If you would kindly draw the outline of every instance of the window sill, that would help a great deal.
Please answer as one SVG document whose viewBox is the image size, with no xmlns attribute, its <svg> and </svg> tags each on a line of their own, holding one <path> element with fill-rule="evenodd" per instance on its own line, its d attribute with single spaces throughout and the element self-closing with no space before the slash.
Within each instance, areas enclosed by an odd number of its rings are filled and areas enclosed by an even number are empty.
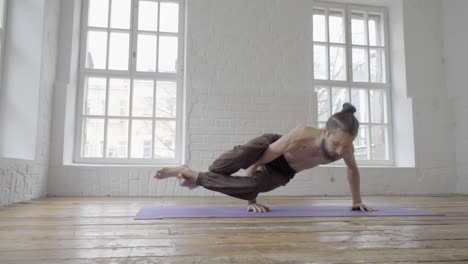
<svg viewBox="0 0 468 264">
<path fill-rule="evenodd" d="M 153 164 L 155 165 L 149 164 L 109 164 L 89 163 L 64 163 L 63 166 L 66 167 L 72 167 L 76 168 L 83 167 L 83 168 L 87 167 L 108 168 L 116 167 L 123 168 L 155 168 L 170 167 L 174 167 L 184 165 L 182 164 Z"/>
</svg>

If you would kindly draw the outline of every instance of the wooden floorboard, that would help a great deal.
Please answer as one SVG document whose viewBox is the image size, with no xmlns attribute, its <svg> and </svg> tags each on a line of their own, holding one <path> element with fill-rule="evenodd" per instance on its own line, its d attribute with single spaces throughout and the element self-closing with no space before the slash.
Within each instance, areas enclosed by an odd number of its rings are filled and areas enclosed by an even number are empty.
<svg viewBox="0 0 468 264">
<path fill-rule="evenodd" d="M 282 218 L 215 218 L 171 219 L 135 221 L 133 217 L 142 206 L 152 205 L 167 206 L 202 206 L 245 205 L 242 201 L 226 197 L 127 198 L 123 197 L 51 197 L 0 207 L 0 263 L 148 263 L 313 263 L 468 263 L 468 196 L 455 195 L 451 196 L 369 196 L 364 198 L 370 206 L 386 205 L 444 213 L 446 216 L 414 217 L 304 217 Z M 349 205 L 349 197 L 262 197 L 261 202 L 271 205 Z"/>
</svg>

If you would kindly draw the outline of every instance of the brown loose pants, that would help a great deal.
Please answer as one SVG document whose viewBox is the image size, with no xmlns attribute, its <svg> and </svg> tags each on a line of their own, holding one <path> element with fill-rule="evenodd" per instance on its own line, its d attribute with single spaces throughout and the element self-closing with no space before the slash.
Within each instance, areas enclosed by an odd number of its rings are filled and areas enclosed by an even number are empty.
<svg viewBox="0 0 468 264">
<path fill-rule="evenodd" d="M 200 172 L 197 181 L 197 185 L 205 187 L 207 189 L 222 193 L 234 197 L 246 200 L 252 200 L 256 198 L 258 193 L 270 191 L 286 184 L 292 179 L 296 172 L 289 165 L 283 155 L 272 161 L 260 167 L 258 171 L 251 176 L 231 176 L 241 169 L 246 169 L 259 160 L 269 145 L 279 139 L 282 135 L 274 134 L 264 134 L 255 138 L 242 145 L 235 146 L 232 150 L 227 151 L 217 158 L 209 168 L 209 172 Z"/>
</svg>

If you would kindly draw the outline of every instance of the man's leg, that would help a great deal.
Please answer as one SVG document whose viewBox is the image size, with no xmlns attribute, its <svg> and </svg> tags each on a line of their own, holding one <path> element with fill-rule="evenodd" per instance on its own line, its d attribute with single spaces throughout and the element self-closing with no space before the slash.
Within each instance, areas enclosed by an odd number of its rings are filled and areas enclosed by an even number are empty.
<svg viewBox="0 0 468 264">
<path fill-rule="evenodd" d="M 283 174 L 282 172 L 274 168 L 268 164 L 267 164 L 259 169 L 260 174 L 259 172 L 257 175 L 257 190 L 259 193 L 263 193 L 271 191 L 281 186 L 285 186 L 289 181 Z"/>
<path fill-rule="evenodd" d="M 154 178 L 163 179 L 169 177 L 178 177 L 180 184 L 187 187 L 192 188 L 197 185 L 202 186 L 208 189 L 241 199 L 252 201 L 257 197 L 260 179 L 267 179 L 266 175 L 259 175 L 267 173 L 264 171 L 259 171 L 250 177 L 232 176 L 230 175 L 241 169 L 246 169 L 260 159 L 263 154 L 270 144 L 279 139 L 282 135 L 274 134 L 265 134 L 250 140 L 245 144 L 236 146 L 231 150 L 224 153 L 209 166 L 209 172 L 196 172 L 185 166 L 164 168 L 158 171 Z M 259 189 L 264 190 L 265 186 Z M 185 176 L 180 178 L 179 175 Z M 193 175 L 197 175 L 195 178 Z"/>
<path fill-rule="evenodd" d="M 284 177 L 281 173 L 267 165 L 266 166 L 262 166 L 255 174 L 249 177 L 224 175 L 211 172 L 199 172 L 197 179 L 196 184 L 210 190 L 218 192 L 241 199 L 252 201 L 258 196 L 258 193 L 268 192 L 286 184 L 290 181 Z"/>
<path fill-rule="evenodd" d="M 241 199 L 253 201 L 258 194 L 257 189 L 258 185 L 257 174 L 262 172 L 259 171 L 251 177 L 247 177 L 224 175 L 211 172 L 201 172 L 195 171 L 186 166 L 179 166 L 177 167 L 171 167 L 171 173 L 163 175 L 164 177 L 162 178 L 157 175 L 153 176 L 159 179 L 172 177 L 176 177 L 180 185 L 192 189 L 198 186 L 202 186 L 208 189 Z"/>
<path fill-rule="evenodd" d="M 245 144 L 236 146 L 231 150 L 224 153 L 213 162 L 209 167 L 209 171 L 218 174 L 227 175 L 231 175 L 240 170 L 241 169 L 246 169 L 259 160 L 270 144 L 277 140 L 282 136 L 275 134 L 263 134 L 263 135 L 252 139 Z M 173 177 L 177 175 L 181 167 L 186 167 L 185 165 L 177 167 L 168 167 L 160 169 L 156 174 L 154 178 L 161 179 L 169 177 Z"/>
<path fill-rule="evenodd" d="M 241 169 L 246 169 L 252 165 L 259 160 L 270 144 L 271 144 L 280 138 L 282 136 L 275 134 L 264 134 L 261 136 L 257 137 L 250 140 L 245 144 L 236 146 L 231 150 L 224 153 L 215 160 L 209 167 L 209 171 L 218 174 L 227 175 L 231 175 L 235 173 Z"/>
<path fill-rule="evenodd" d="M 241 199 L 247 200 L 254 203 L 259 192 L 267 192 L 282 186 L 286 185 L 289 180 L 283 176 L 281 172 L 273 168 L 270 164 L 263 166 L 251 176 L 247 177 L 224 175 L 211 172 L 198 172 L 183 166 L 173 168 L 174 174 L 170 176 L 177 177 L 180 185 L 191 188 L 193 186 L 202 186 L 208 189 Z"/>
<path fill-rule="evenodd" d="M 197 178 L 196 185 L 201 186 L 209 190 L 218 192 L 237 198 L 250 201 L 254 200 L 258 194 L 257 187 L 258 189 L 258 183 L 257 176 L 253 175 L 250 177 L 234 176 L 228 175 L 224 175 L 212 172 L 200 172 Z"/>
</svg>

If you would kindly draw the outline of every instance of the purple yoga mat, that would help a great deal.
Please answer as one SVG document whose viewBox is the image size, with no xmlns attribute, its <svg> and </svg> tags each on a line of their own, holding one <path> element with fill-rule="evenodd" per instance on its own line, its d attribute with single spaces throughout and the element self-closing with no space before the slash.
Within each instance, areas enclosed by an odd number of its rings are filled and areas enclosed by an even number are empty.
<svg viewBox="0 0 468 264">
<path fill-rule="evenodd" d="M 351 211 L 349 206 L 270 206 L 271 212 L 261 213 L 247 212 L 245 206 L 203 207 L 167 207 L 147 206 L 140 209 L 134 219 L 137 220 L 144 220 L 168 218 L 254 218 L 277 217 L 348 217 L 391 216 L 442 216 L 445 214 L 436 214 L 431 212 L 393 207 L 388 206 L 372 207 L 379 210 L 373 212 Z"/>
</svg>

